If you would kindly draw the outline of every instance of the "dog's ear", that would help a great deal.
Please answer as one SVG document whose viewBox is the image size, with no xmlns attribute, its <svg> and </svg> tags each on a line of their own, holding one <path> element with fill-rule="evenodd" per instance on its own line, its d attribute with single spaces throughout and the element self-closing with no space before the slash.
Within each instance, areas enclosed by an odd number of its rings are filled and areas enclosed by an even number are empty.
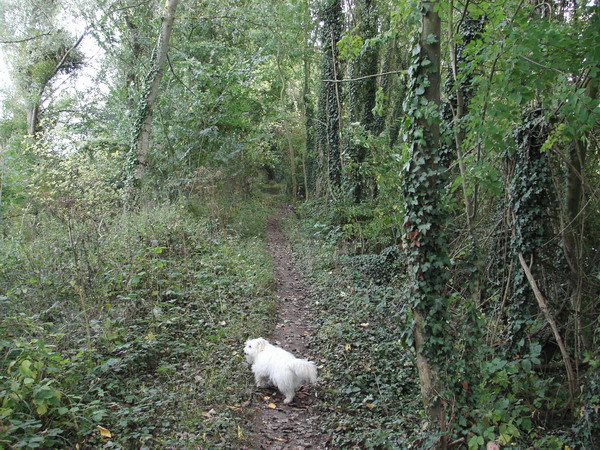
<svg viewBox="0 0 600 450">
<path fill-rule="evenodd" d="M 261 337 L 257 339 L 257 343 L 256 348 L 258 352 L 259 352 L 263 351 L 266 346 L 267 342 L 266 340 Z"/>
</svg>

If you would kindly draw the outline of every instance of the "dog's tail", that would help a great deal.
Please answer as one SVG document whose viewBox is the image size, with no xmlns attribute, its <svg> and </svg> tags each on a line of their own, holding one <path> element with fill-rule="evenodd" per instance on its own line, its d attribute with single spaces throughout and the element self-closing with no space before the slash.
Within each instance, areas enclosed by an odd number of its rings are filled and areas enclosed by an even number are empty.
<svg viewBox="0 0 600 450">
<path fill-rule="evenodd" d="M 317 368 L 314 362 L 303 359 L 296 359 L 290 363 L 290 368 L 298 378 L 301 378 L 302 380 L 312 384 L 316 383 L 317 377 Z"/>
</svg>

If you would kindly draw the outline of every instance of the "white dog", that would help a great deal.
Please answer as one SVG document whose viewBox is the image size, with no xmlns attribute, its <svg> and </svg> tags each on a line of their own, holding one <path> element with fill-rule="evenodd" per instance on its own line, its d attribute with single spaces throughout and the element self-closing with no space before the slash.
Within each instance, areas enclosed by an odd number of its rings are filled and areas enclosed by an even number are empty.
<svg viewBox="0 0 600 450">
<path fill-rule="evenodd" d="M 273 345 L 263 338 L 258 338 L 249 340 L 245 344 L 244 352 L 247 361 L 252 367 L 257 387 L 265 387 L 270 384 L 275 385 L 284 396 L 284 404 L 288 404 L 293 400 L 297 388 L 306 383 L 313 384 L 316 382 L 317 374 L 317 369 L 315 363 L 304 359 L 299 359 L 282 348 Z"/>
</svg>

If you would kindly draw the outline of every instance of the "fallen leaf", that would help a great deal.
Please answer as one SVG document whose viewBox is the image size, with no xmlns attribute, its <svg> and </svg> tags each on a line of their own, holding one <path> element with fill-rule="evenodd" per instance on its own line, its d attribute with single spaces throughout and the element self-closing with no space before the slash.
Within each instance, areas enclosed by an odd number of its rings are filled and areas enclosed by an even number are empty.
<svg viewBox="0 0 600 450">
<path fill-rule="evenodd" d="M 211 418 L 211 415 L 207 412 L 202 412 L 201 415 L 206 418 Z"/>
<path fill-rule="evenodd" d="M 370 403 L 365 405 L 367 408 L 372 409 L 376 407 L 376 404 Z"/>
<path fill-rule="evenodd" d="M 240 426 L 238 425 L 237 429 L 238 439 L 240 439 L 240 440 L 244 438 L 244 435 L 242 430 Z"/>
<path fill-rule="evenodd" d="M 488 442 L 486 446 L 486 450 L 500 450 L 500 446 L 497 443 L 493 442 Z"/>
<path fill-rule="evenodd" d="M 111 432 L 107 429 L 103 427 L 98 425 L 97 428 L 102 436 L 107 438 L 111 438 L 112 436 Z"/>
<path fill-rule="evenodd" d="M 361 326 L 365 328 L 369 327 L 370 325 L 370 323 L 366 322 L 365 323 L 361 323 Z"/>
<path fill-rule="evenodd" d="M 346 351 L 350 351 L 351 349 L 351 345 L 349 344 L 345 344 L 345 349 Z"/>
<path fill-rule="evenodd" d="M 273 439 L 279 442 L 286 442 L 286 440 L 282 438 L 275 438 Z"/>
<path fill-rule="evenodd" d="M 277 405 L 273 403 L 270 403 L 266 406 L 268 406 L 268 408 L 272 409 L 276 409 L 277 407 Z"/>
</svg>

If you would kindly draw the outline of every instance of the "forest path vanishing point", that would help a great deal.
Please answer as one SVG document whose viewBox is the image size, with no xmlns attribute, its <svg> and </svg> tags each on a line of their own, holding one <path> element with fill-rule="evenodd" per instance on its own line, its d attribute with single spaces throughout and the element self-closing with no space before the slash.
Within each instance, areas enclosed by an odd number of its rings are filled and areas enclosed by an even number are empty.
<svg viewBox="0 0 600 450">
<path fill-rule="evenodd" d="M 286 349 L 298 357 L 313 360 L 319 365 L 310 349 L 312 333 L 311 327 L 313 319 L 309 302 L 310 297 L 308 284 L 304 282 L 300 270 L 296 267 L 291 250 L 281 229 L 281 222 L 291 211 L 291 207 L 285 205 L 277 214 L 269 220 L 267 227 L 267 241 L 274 261 L 277 279 L 277 293 L 279 304 L 275 330 L 271 336 L 265 336 L 269 341 Z M 255 436 L 254 449 L 325 449 L 327 437 L 321 434 L 319 427 L 319 415 L 316 407 L 319 401 L 314 387 L 303 387 L 298 391 L 291 405 L 284 405 L 282 395 L 274 388 L 257 390 L 258 406 L 253 421 Z"/>
</svg>

